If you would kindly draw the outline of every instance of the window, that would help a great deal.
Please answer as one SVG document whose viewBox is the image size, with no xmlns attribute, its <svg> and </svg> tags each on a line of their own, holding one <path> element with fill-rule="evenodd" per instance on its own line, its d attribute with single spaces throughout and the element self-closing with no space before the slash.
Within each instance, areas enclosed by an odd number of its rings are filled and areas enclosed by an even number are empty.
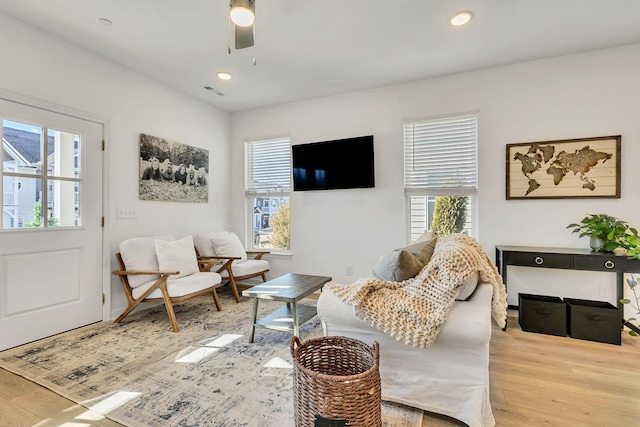
<svg viewBox="0 0 640 427">
<path fill-rule="evenodd" d="M 428 230 L 434 230 L 440 235 L 447 235 L 456 232 L 463 232 L 475 236 L 474 224 L 477 188 L 477 114 L 465 114 L 408 122 L 404 123 L 405 173 L 405 196 L 407 200 L 408 220 L 408 238 L 411 242 Z"/>
<path fill-rule="evenodd" d="M 3 216 L 2 229 L 68 227 L 81 226 L 80 203 L 80 192 L 82 181 L 80 176 L 81 154 L 80 136 L 70 133 L 29 123 L 18 122 L 4 119 L 2 125 L 3 160 L 2 177 L 3 198 L 2 203 Z"/>
<path fill-rule="evenodd" d="M 252 238 L 248 246 L 254 249 L 269 249 L 274 252 L 290 253 L 290 218 L 289 199 L 291 184 L 291 147 L 289 137 L 245 142 L 245 190 L 247 207 L 251 213 L 248 221 Z"/>
</svg>

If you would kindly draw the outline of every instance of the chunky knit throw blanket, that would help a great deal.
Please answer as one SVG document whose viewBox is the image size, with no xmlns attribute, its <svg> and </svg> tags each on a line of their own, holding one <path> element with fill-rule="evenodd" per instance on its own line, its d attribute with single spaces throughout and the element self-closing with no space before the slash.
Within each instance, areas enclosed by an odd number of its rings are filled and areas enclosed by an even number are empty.
<svg viewBox="0 0 640 427">
<path fill-rule="evenodd" d="M 354 306 L 357 317 L 408 345 L 425 348 L 432 345 L 445 322 L 461 286 L 474 272 L 479 272 L 480 281 L 493 285 L 492 316 L 500 328 L 505 326 L 507 312 L 506 291 L 497 269 L 478 242 L 469 236 L 462 234 L 454 234 L 438 240 L 434 253 L 429 262 L 416 277 L 400 282 L 389 282 L 378 279 L 361 279 L 350 285 L 327 284 L 331 291 L 344 301 Z"/>
</svg>

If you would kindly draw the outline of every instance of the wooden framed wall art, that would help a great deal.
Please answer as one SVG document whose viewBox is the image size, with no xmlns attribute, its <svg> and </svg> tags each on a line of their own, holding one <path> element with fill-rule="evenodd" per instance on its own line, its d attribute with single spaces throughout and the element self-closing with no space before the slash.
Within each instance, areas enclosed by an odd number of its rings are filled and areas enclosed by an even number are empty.
<svg viewBox="0 0 640 427">
<path fill-rule="evenodd" d="M 506 199 L 600 198 L 621 198 L 621 177 L 620 173 L 621 157 L 621 135 L 601 137 L 511 144 L 506 145 Z"/>
<path fill-rule="evenodd" d="M 208 150 L 169 140 L 145 134 L 140 134 L 140 149 L 139 196 L 140 200 L 204 203 L 208 203 L 209 157 Z"/>
</svg>

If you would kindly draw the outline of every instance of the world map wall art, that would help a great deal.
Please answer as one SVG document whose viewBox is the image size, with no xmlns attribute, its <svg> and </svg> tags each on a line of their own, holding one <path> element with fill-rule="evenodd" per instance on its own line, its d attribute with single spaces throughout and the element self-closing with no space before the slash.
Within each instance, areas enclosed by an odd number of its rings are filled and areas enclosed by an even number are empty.
<svg viewBox="0 0 640 427">
<path fill-rule="evenodd" d="M 506 145 L 506 199 L 599 198 L 620 198 L 621 135 L 603 137 L 510 144 Z"/>
</svg>

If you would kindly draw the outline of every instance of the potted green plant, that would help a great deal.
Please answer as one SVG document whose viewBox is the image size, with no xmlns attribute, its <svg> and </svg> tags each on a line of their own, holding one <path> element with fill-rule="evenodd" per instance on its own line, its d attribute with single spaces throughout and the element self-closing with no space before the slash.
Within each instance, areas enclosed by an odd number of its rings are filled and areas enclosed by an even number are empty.
<svg viewBox="0 0 640 427">
<path fill-rule="evenodd" d="M 630 274 L 627 279 L 627 283 L 630 289 L 631 293 L 635 300 L 627 298 L 619 300 L 621 303 L 630 305 L 636 313 L 636 314 L 640 314 L 640 296 L 637 292 L 638 283 L 633 274 Z M 638 318 L 632 317 L 623 320 L 625 326 L 629 327 L 629 334 L 633 336 L 639 336 L 640 332 L 640 323 L 638 323 Z"/>
<path fill-rule="evenodd" d="M 580 233 L 580 237 L 586 236 L 590 236 L 590 246 L 595 251 L 603 250 L 606 251 L 613 251 L 620 248 L 626 256 L 630 258 L 640 259 L 640 240 L 637 229 L 629 226 L 627 222 L 620 220 L 615 217 L 604 214 L 589 214 L 578 224 L 570 224 L 567 228 L 573 229 L 572 233 Z M 627 280 L 631 295 L 634 299 L 626 298 L 619 300 L 623 304 L 628 304 L 640 315 L 640 296 L 637 291 L 638 282 L 632 273 Z M 636 317 L 632 317 L 623 320 L 624 325 L 629 328 L 629 334 L 633 336 L 640 336 L 640 325 Z"/>
<path fill-rule="evenodd" d="M 627 255 L 640 259 L 640 255 L 638 252 L 638 246 L 640 243 L 640 238 L 636 229 L 629 226 L 627 222 L 606 214 L 589 214 L 578 223 L 574 223 L 567 226 L 568 229 L 573 229 L 572 233 L 580 233 L 579 237 L 590 236 L 590 247 L 595 251 L 603 250 L 609 252 L 611 252 L 620 247 L 626 249 Z"/>
</svg>

